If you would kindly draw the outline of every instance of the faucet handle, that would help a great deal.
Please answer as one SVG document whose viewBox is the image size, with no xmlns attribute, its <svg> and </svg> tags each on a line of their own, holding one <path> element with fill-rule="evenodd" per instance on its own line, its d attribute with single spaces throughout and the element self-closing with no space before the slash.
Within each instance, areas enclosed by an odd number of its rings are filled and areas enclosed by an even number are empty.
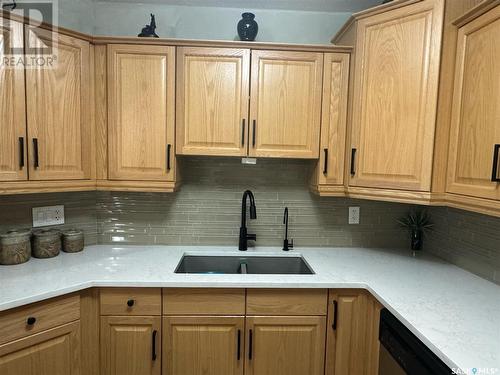
<svg viewBox="0 0 500 375">
<path fill-rule="evenodd" d="M 247 240 L 256 241 L 257 239 L 256 234 L 247 234 Z"/>
<path fill-rule="evenodd" d="M 294 247 L 294 240 L 292 239 L 290 240 L 289 241 L 288 247 L 291 249 L 295 248 Z"/>
</svg>

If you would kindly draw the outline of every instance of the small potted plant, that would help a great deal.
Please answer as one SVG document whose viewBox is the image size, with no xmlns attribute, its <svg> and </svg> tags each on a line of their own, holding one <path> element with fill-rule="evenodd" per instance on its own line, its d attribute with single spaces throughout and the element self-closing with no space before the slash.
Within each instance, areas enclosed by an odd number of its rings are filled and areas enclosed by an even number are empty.
<svg viewBox="0 0 500 375">
<path fill-rule="evenodd" d="M 422 249 L 423 243 L 423 238 L 426 232 L 432 231 L 433 227 L 433 224 L 428 213 L 424 210 L 416 210 L 408 213 L 408 215 L 398 220 L 399 225 L 406 230 L 407 230 L 410 235 L 411 241 L 411 248 L 414 252 Z"/>
</svg>

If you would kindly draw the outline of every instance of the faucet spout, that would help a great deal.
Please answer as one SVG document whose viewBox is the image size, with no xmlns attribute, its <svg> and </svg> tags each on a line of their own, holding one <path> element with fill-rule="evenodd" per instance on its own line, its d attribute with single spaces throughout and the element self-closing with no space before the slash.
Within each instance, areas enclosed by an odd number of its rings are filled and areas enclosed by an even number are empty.
<svg viewBox="0 0 500 375">
<path fill-rule="evenodd" d="M 247 201 L 249 198 L 250 202 L 250 219 L 255 220 L 257 217 L 256 208 L 254 195 L 250 190 L 246 190 L 243 195 L 242 202 L 242 211 L 240 232 L 239 241 L 239 251 L 246 251 L 248 247 L 248 240 L 256 241 L 256 235 L 247 233 L 246 221 L 246 217 Z"/>
<path fill-rule="evenodd" d="M 283 224 L 285 225 L 285 229 L 283 245 L 283 251 L 288 251 L 293 248 L 294 244 L 293 245 L 293 240 L 289 240 L 288 237 L 288 227 L 289 222 L 288 207 L 286 207 L 284 211 Z"/>
</svg>

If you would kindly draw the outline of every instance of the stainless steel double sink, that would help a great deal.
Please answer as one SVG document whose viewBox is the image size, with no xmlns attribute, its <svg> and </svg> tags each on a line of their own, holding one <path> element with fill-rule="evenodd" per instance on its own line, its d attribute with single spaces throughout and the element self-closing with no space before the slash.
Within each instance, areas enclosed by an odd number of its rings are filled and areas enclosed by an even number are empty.
<svg viewBox="0 0 500 375">
<path fill-rule="evenodd" d="M 301 256 L 251 256 L 247 257 L 237 256 L 215 256 L 193 255 L 184 255 L 177 267 L 174 273 L 207 274 L 266 274 L 289 275 L 311 275 L 315 273 Z"/>
</svg>

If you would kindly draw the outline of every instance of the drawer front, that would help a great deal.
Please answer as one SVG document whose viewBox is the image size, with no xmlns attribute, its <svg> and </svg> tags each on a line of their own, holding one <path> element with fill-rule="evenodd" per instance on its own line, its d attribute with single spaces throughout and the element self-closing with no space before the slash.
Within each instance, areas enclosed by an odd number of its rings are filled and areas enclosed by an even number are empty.
<svg viewBox="0 0 500 375">
<path fill-rule="evenodd" d="M 100 315 L 120 315 L 124 316 L 147 315 L 161 315 L 161 290 L 157 288 L 102 288 L 100 291 Z"/>
<path fill-rule="evenodd" d="M 163 309 L 164 315 L 245 315 L 245 289 L 219 289 L 197 288 L 190 289 L 174 288 L 163 289 Z"/>
<path fill-rule="evenodd" d="M 322 316 L 327 314 L 327 299 L 328 293 L 326 289 L 249 289 L 247 292 L 246 315 L 301 315 Z"/>
<path fill-rule="evenodd" d="M 0 313 L 0 344 L 6 343 L 52 328 L 80 319 L 80 295 L 72 295 L 33 304 L 23 307 L 5 311 Z"/>
</svg>

